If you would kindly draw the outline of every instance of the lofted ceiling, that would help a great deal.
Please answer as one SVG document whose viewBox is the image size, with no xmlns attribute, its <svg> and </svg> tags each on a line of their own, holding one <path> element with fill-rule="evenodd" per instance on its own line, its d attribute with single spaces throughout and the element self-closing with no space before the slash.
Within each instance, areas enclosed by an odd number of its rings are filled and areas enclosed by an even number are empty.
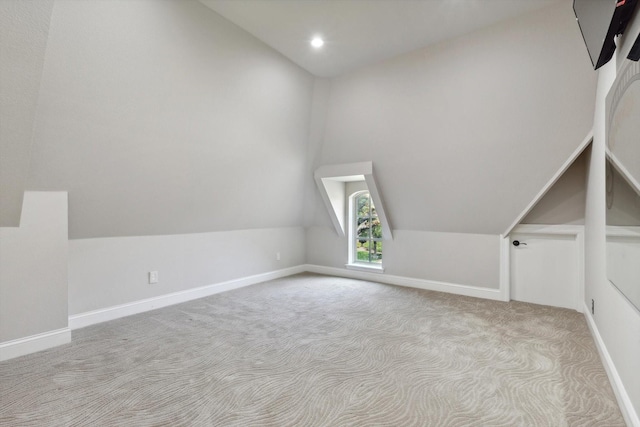
<svg viewBox="0 0 640 427">
<path fill-rule="evenodd" d="M 333 77 L 353 69 L 377 62 L 488 26 L 540 8 L 566 0 L 199 0 L 205 5 L 253 35 L 314 75 L 321 77 Z M 320 49 L 312 49 L 309 41 L 316 35 L 322 36 L 326 44 Z"/>
</svg>

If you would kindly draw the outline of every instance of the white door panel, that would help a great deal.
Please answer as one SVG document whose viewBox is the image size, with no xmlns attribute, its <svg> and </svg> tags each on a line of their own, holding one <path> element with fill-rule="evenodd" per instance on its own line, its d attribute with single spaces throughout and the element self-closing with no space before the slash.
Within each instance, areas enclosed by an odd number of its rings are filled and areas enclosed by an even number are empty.
<svg viewBox="0 0 640 427">
<path fill-rule="evenodd" d="M 580 310 L 579 263 L 579 249 L 576 236 L 529 234 L 513 234 L 510 239 L 511 277 L 511 299 L 519 301 Z M 512 245 L 515 240 L 520 242 L 519 246 Z"/>
</svg>

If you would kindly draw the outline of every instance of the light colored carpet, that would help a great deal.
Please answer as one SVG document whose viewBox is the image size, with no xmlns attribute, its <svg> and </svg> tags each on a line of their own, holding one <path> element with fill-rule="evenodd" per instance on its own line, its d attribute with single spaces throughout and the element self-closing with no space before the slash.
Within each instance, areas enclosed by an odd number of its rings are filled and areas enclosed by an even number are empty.
<svg viewBox="0 0 640 427">
<path fill-rule="evenodd" d="M 0 426 L 146 426 L 151 425 L 288 426 L 625 426 L 583 315 L 573 311 L 520 303 L 503 303 L 359 281 L 306 274 L 257 285 L 75 331 L 72 343 L 55 349 L 0 363 Z"/>
</svg>

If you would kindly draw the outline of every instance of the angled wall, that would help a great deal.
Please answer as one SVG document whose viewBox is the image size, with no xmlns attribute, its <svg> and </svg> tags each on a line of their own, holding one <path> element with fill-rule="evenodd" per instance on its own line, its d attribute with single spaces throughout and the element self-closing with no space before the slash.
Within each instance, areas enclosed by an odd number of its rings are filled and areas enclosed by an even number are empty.
<svg viewBox="0 0 640 427">
<path fill-rule="evenodd" d="M 556 5 L 434 46 L 429 47 L 332 79 L 327 94 L 326 125 L 321 146 L 312 162 L 316 165 L 348 163 L 372 159 L 375 168 L 382 197 L 399 240 L 385 245 L 385 268 L 393 274 L 498 289 L 500 278 L 500 234 L 515 220 L 581 143 L 591 128 L 596 80 L 569 2 Z M 316 198 L 314 221 L 308 232 L 307 250 L 309 263 L 339 267 L 346 261 L 346 239 L 337 239 Z"/>
<path fill-rule="evenodd" d="M 34 138 L 28 186 L 34 190 L 69 190 L 69 306 L 71 315 L 189 290 L 303 264 L 305 260 L 305 234 L 301 227 L 309 131 L 314 81 L 312 76 L 272 49 L 195 0 L 166 1 L 148 0 L 56 0 L 53 7 L 34 129 Z M 146 278 L 149 271 L 159 271 L 160 283 L 151 286 Z"/>
<path fill-rule="evenodd" d="M 526 224 L 569 225 L 583 225 L 584 223 L 586 196 L 586 160 L 589 155 L 590 148 L 587 148 L 571 165 L 558 180 L 523 219 L 521 223 Z"/>
<path fill-rule="evenodd" d="M 319 164 L 334 164 L 360 161 L 367 156 L 373 160 L 392 222 L 399 229 L 447 232 L 498 234 L 504 231 L 579 145 L 591 128 L 595 88 L 595 78 L 569 3 L 563 3 L 483 30 L 350 73 L 332 80 L 324 142 Z"/>
<path fill-rule="evenodd" d="M 53 0 L 26 1 L 20 0 L 2 0 L 0 4 L 0 201 L 0 227 L 18 227 L 20 219 L 23 195 L 26 186 L 32 142 L 32 133 L 43 66 Z"/>
<path fill-rule="evenodd" d="M 144 0 L 133 1 L 57 0 L 53 9 L 35 126 L 29 188 L 35 190 L 69 190 L 70 238 L 155 235 L 298 226 L 301 222 L 307 142 L 313 82 L 312 76 L 273 50 L 195 0 L 166 1 Z"/>
</svg>

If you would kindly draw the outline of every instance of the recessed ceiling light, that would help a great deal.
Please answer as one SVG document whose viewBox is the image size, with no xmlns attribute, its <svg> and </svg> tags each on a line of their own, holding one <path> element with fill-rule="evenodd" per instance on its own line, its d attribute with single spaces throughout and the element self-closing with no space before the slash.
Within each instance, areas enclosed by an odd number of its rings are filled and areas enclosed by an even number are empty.
<svg viewBox="0 0 640 427">
<path fill-rule="evenodd" d="M 324 41 L 321 37 L 315 36 L 311 41 L 311 45 L 315 48 L 319 48 L 323 46 L 324 45 Z"/>
</svg>

